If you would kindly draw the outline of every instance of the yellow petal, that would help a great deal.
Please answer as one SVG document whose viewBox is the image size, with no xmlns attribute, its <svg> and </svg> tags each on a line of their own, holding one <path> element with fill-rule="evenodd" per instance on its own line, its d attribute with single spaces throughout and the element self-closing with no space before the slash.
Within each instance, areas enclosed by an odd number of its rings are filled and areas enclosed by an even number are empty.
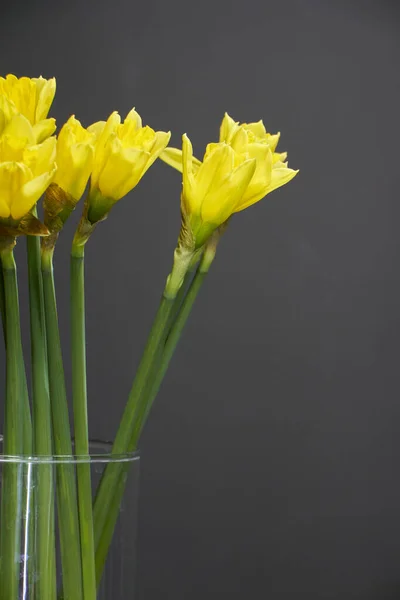
<svg viewBox="0 0 400 600">
<path fill-rule="evenodd" d="M 279 141 L 280 137 L 280 132 L 276 133 L 278 134 L 267 134 L 266 139 L 269 146 L 272 152 L 274 152 L 275 151 Z"/>
<path fill-rule="evenodd" d="M 141 150 L 131 148 L 127 149 L 122 148 L 119 140 L 115 140 L 114 146 L 108 157 L 103 170 L 100 175 L 97 186 L 103 196 L 117 201 L 135 186 L 139 180 L 141 172 L 149 157 Z"/>
<path fill-rule="evenodd" d="M 54 182 L 63 190 L 70 195 L 77 201 L 82 197 L 91 172 L 93 163 L 94 149 L 92 145 L 83 143 L 76 144 L 70 148 L 70 152 L 65 152 L 61 161 L 59 160 L 58 169 L 54 178 Z"/>
<path fill-rule="evenodd" d="M 20 191 L 23 186 L 32 176 L 30 169 L 22 163 L 16 162 L 4 162 L 0 164 L 0 216 L 6 218 L 10 216 L 10 214 L 15 218 L 11 211 L 12 203 L 19 203 Z"/>
<path fill-rule="evenodd" d="M 204 199 L 210 191 L 219 187 L 222 181 L 232 173 L 234 166 L 234 151 L 230 146 L 224 143 L 222 143 L 217 146 L 213 152 L 209 154 L 200 167 L 196 175 L 195 181 L 196 191 L 196 195 L 200 198 Z"/>
<path fill-rule="evenodd" d="M 17 114 L 18 112 L 14 104 L 4 95 L 0 95 L 0 135 L 2 134 L 5 128 L 13 116 Z"/>
<path fill-rule="evenodd" d="M 36 100 L 35 123 L 37 123 L 45 119 L 46 119 L 55 95 L 56 89 L 56 82 L 55 77 L 47 80 L 42 77 L 34 78 L 33 80 L 36 86 Z"/>
<path fill-rule="evenodd" d="M 26 117 L 21 114 L 16 114 L 18 115 L 13 116 L 3 131 L 3 135 L 8 136 L 15 139 L 24 140 L 26 144 L 33 144 L 36 142 L 32 127 L 30 123 Z"/>
<path fill-rule="evenodd" d="M 239 127 L 233 136 L 230 143 L 236 152 L 246 154 L 248 151 L 248 147 L 249 143 L 247 131 L 243 127 Z"/>
<path fill-rule="evenodd" d="M 160 155 L 160 159 L 170 166 L 182 173 L 183 171 L 182 150 L 177 148 L 167 147 L 162 151 Z M 193 172 L 197 171 L 201 164 L 200 160 L 193 156 L 192 155 L 192 160 Z"/>
<path fill-rule="evenodd" d="M 46 119 L 42 120 L 37 123 L 32 127 L 36 143 L 40 143 L 49 137 L 55 132 L 56 128 L 56 122 L 54 118 L 49 118 L 51 119 Z"/>
<path fill-rule="evenodd" d="M 166 147 L 169 141 L 171 136 L 171 132 L 160 132 L 155 133 L 153 145 L 151 148 L 149 158 L 142 172 L 141 176 L 143 176 L 150 167 L 161 154 Z"/>
<path fill-rule="evenodd" d="M 11 216 L 17 220 L 21 218 L 30 211 L 50 184 L 56 171 L 55 167 L 51 172 L 43 174 L 25 183 L 21 188 L 19 196 L 14 198 L 11 207 Z"/>
<path fill-rule="evenodd" d="M 233 120 L 227 113 L 225 113 L 220 128 L 220 133 L 219 142 L 225 142 L 229 143 L 231 140 L 238 127 L 238 123 Z"/>
<path fill-rule="evenodd" d="M 246 129 L 250 131 L 257 137 L 261 138 L 265 137 L 266 133 L 266 130 L 262 120 L 260 120 L 260 121 L 252 123 L 248 123 L 248 124 L 244 123 L 243 126 Z"/>
<path fill-rule="evenodd" d="M 192 164 L 193 158 L 193 148 L 190 140 L 185 133 L 182 137 L 182 151 L 183 171 L 182 169 L 183 177 L 183 184 L 184 188 L 190 189 L 192 186 L 194 181 L 193 174 Z"/>
<path fill-rule="evenodd" d="M 270 185 L 271 180 L 273 157 L 268 145 L 253 143 L 248 146 L 248 157 L 256 159 L 256 170 L 251 182 L 247 190 L 243 200 L 246 204 L 249 197 L 256 197 L 260 199 L 265 196 Z"/>
<path fill-rule="evenodd" d="M 24 115 L 29 120 L 32 125 L 35 121 L 36 95 L 36 87 L 35 82 L 27 77 L 22 77 L 18 79 L 15 75 L 10 74 L 2 81 L 3 85 L 3 91 L 7 96 L 15 105 L 18 111 Z"/>
<path fill-rule="evenodd" d="M 273 152 L 273 163 L 282 162 L 282 163 L 286 161 L 287 157 L 287 152 L 279 153 Z"/>
<path fill-rule="evenodd" d="M 269 192 L 270 192 L 284 185 L 293 179 L 297 174 L 300 170 L 294 170 L 286 167 L 282 168 L 273 169 L 272 174 L 271 183 Z"/>
<path fill-rule="evenodd" d="M 244 162 L 233 171 L 232 175 L 225 179 L 219 187 L 213 188 L 205 199 L 202 205 L 201 215 L 204 222 L 209 222 L 218 226 L 225 222 L 231 215 L 240 201 L 248 186 L 254 174 L 256 166 L 256 162 L 253 158 Z"/>
<path fill-rule="evenodd" d="M 299 171 L 290 169 L 284 168 L 273 169 L 271 177 L 271 181 L 269 186 L 267 190 L 261 191 L 257 194 L 252 197 L 247 198 L 244 202 L 239 204 L 235 212 L 238 212 L 245 209 L 254 204 L 262 199 L 268 194 L 280 187 L 284 185 L 294 178 Z"/>
<path fill-rule="evenodd" d="M 93 186 L 96 186 L 100 175 L 105 166 L 108 157 L 111 151 L 111 147 L 117 136 L 116 131 L 121 121 L 119 114 L 115 110 L 109 117 L 97 139 L 95 148 L 95 152 L 92 176 L 92 182 Z M 91 127 L 89 132 L 94 132 Z"/>
<path fill-rule="evenodd" d="M 182 173 L 183 171 L 182 150 L 176 148 L 168 147 L 160 154 L 160 158 L 168 165 Z"/>
<path fill-rule="evenodd" d="M 3 135 L 0 138 L 0 162 L 9 162 L 7 161 L 17 162 L 21 161 L 23 158 L 24 151 L 26 147 L 26 140 Z"/>
<path fill-rule="evenodd" d="M 140 116 L 136 111 L 134 107 L 127 115 L 125 119 L 125 123 L 127 121 L 133 121 L 135 125 L 135 128 L 138 129 L 142 128 L 142 120 Z"/>
<path fill-rule="evenodd" d="M 106 121 L 99 121 L 94 123 L 87 128 L 87 131 L 94 134 L 97 139 L 99 136 L 103 131 L 106 124 Z"/>
<path fill-rule="evenodd" d="M 25 149 L 23 156 L 24 163 L 30 168 L 35 177 L 47 172 L 53 171 L 56 157 L 56 140 L 54 136 L 45 140 L 42 144 L 38 144 Z"/>
</svg>

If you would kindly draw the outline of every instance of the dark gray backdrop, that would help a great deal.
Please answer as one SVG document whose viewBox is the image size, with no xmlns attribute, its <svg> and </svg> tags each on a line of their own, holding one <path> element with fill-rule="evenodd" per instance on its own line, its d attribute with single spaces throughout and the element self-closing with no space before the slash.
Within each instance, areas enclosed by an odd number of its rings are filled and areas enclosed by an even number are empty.
<svg viewBox="0 0 400 600">
<path fill-rule="evenodd" d="M 175 145 L 186 130 L 199 155 L 206 142 L 214 140 L 225 109 L 240 121 L 264 119 L 269 130 L 282 130 L 281 148 L 289 151 L 290 165 L 302 171 L 294 182 L 234 219 L 195 310 L 142 439 L 139 587 L 140 600 L 304 599 L 374 599 L 400 598 L 400 288 L 399 205 L 400 9 L 396 1 L 246 0 L 187 2 L 183 0 L 136 2 L 129 0 L 31 0 L 2 8 L 0 27 L 0 72 L 58 77 L 58 90 L 53 112 L 60 124 L 73 112 L 86 124 L 104 117 L 117 108 L 123 115 L 134 105 L 152 127 L 172 130 Z M 90 414 L 93 435 L 110 438 L 115 430 L 171 261 L 179 224 L 179 175 L 158 162 L 135 191 L 117 206 L 108 222 L 100 226 L 87 250 L 87 283 Z M 57 253 L 57 282 L 63 340 L 68 353 L 68 250 L 72 234 L 71 226 L 60 241 Z M 21 244 L 19 259 L 22 272 L 24 258 Z"/>
</svg>

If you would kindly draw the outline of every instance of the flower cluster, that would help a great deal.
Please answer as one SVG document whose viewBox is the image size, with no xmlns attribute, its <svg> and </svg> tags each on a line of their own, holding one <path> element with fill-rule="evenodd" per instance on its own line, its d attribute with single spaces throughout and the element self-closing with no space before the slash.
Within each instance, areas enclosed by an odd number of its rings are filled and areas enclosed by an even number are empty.
<svg viewBox="0 0 400 600">
<path fill-rule="evenodd" d="M 50 234 L 50 244 L 54 244 L 58 233 L 82 196 L 90 177 L 90 189 L 85 204 L 83 220 L 77 234 L 78 241 L 85 242 L 94 225 L 105 218 L 115 202 L 130 192 L 168 144 L 171 135 L 142 125 L 141 117 L 134 109 L 130 111 L 123 124 L 117 112 L 113 112 L 106 122 L 98 122 L 86 128 L 72 115 L 61 129 L 57 138 L 53 135 L 56 128 L 55 120 L 47 117 L 55 94 L 56 84 L 54 79 L 18 77 L 10 74 L 0 80 L 0 231 L 21 233 L 21 224 L 29 214 L 31 223 L 38 221 L 30 212 L 45 191 L 44 214 L 46 227 L 23 228 L 24 233 Z"/>
<path fill-rule="evenodd" d="M 208 144 L 202 161 L 194 157 L 190 139 L 184 134 L 181 149 L 167 148 L 171 134 L 144 126 L 138 113 L 133 108 L 122 122 L 118 112 L 86 128 L 72 115 L 55 136 L 56 121 L 48 116 L 55 93 L 55 79 L 0 76 L 0 308 L 6 352 L 6 372 L 3 453 L 11 460 L 4 463 L 0 500 L 0 599 L 17 600 L 21 588 L 29 589 L 29 597 L 52 599 L 58 597 L 80 600 L 96 598 L 122 499 L 127 473 L 124 466 L 110 460 L 94 496 L 89 465 L 79 464 L 75 473 L 68 400 L 58 322 L 53 258 L 57 237 L 87 188 L 81 216 L 72 244 L 70 268 L 71 383 L 76 455 L 86 463 L 89 458 L 89 434 L 86 371 L 85 298 L 85 245 L 98 223 L 106 219 L 113 206 L 137 185 L 158 157 L 182 172 L 181 210 L 182 222 L 174 260 L 113 444 L 112 457 L 128 456 L 135 448 L 195 300 L 216 253 L 218 242 L 232 215 L 258 202 L 272 191 L 290 181 L 298 173 L 287 166 L 286 153 L 276 152 L 279 135 L 268 134 L 262 122 L 241 124 L 225 114 L 217 142 Z M 28 293 L 22 298 L 29 301 L 32 386 L 27 386 L 20 320 L 17 269 L 13 250 L 17 235 L 27 235 Z M 34 529 L 27 520 L 20 499 L 28 484 L 20 479 L 20 456 L 69 457 L 65 469 L 58 465 L 54 487 L 52 469 L 40 472 L 29 513 L 34 516 Z M 43 194 L 43 224 L 35 206 Z M 23 538 L 22 529 L 35 539 Z"/>
<path fill-rule="evenodd" d="M 44 218 L 46 227 L 39 230 L 50 235 L 46 243 L 53 247 L 59 231 L 83 194 L 89 180 L 89 190 L 84 204 L 83 215 L 75 236 L 75 245 L 84 245 L 98 222 L 104 220 L 115 203 L 131 191 L 158 157 L 182 172 L 183 184 L 181 197 L 182 227 L 178 245 L 178 255 L 184 254 L 187 262 L 233 214 L 253 205 L 272 191 L 290 181 L 298 172 L 288 167 L 285 153 L 275 152 L 280 137 L 267 132 L 262 121 L 241 124 L 225 114 L 220 129 L 219 142 L 207 144 L 202 162 L 193 156 L 192 144 L 187 136 L 183 135 L 182 150 L 168 147 L 170 132 L 154 131 L 150 126 L 143 126 L 139 115 L 133 108 L 122 123 L 118 112 L 113 112 L 107 121 L 100 121 L 86 128 L 72 115 L 55 138 L 55 120 L 48 117 L 56 86 L 54 79 L 18 77 L 8 75 L 0 81 L 0 227 L 20 229 L 20 221 L 28 215 L 44 192 Z M 35 227 L 30 233 L 38 233 Z"/>
</svg>

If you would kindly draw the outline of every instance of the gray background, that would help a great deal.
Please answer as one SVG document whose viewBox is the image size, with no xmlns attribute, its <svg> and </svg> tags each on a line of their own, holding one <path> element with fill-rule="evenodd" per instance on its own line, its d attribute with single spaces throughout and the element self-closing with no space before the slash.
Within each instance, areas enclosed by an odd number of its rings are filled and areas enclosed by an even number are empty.
<svg viewBox="0 0 400 600">
<path fill-rule="evenodd" d="M 293 599 L 383 599 L 400 597 L 400 348 L 399 204 L 400 6 L 396 1 L 250 0 L 186 2 L 182 0 L 38 1 L 9 3 L 2 11 L 0 26 L 0 72 L 58 77 L 58 91 L 53 112 L 61 125 L 72 112 L 87 125 L 117 109 L 124 115 L 133 105 L 155 129 L 172 129 L 175 145 L 185 130 L 193 140 L 198 156 L 207 142 L 215 139 L 224 110 L 240 121 L 263 119 L 270 131 L 282 130 L 281 148 L 289 150 L 289 164 L 302 172 L 292 183 L 234 219 L 200 297 L 141 442 L 142 466 L 138 597 L 142 600 Z M 98 230 L 87 250 L 88 355 L 92 435 L 109 438 L 113 436 L 170 265 L 179 225 L 180 176 L 159 162 Z M 68 251 L 73 231 L 71 224 L 57 250 L 57 280 L 63 341 L 68 355 Z M 23 243 L 17 253 L 24 273 Z"/>
</svg>

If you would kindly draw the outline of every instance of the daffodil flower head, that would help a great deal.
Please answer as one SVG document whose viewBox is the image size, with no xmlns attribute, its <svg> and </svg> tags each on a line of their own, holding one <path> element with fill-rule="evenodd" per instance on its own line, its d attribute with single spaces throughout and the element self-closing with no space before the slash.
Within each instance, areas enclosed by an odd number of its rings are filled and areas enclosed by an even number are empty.
<svg viewBox="0 0 400 600">
<path fill-rule="evenodd" d="M 224 142 L 208 145 L 202 162 L 193 159 L 192 145 L 188 137 L 184 134 L 182 141 L 183 184 L 181 202 L 184 228 L 180 236 L 185 235 L 183 242 L 197 249 L 205 243 L 215 229 L 227 221 L 234 212 L 241 201 L 253 177 L 256 167 L 256 162 L 254 158 L 246 158 L 240 155 L 228 144 Z"/>
<path fill-rule="evenodd" d="M 61 129 L 57 139 L 57 170 L 52 182 L 46 192 L 43 203 L 45 224 L 50 232 L 49 236 L 42 240 L 42 248 L 53 249 L 59 233 L 83 194 L 93 167 L 94 147 L 96 139 L 95 133 L 89 133 L 74 116 L 71 116 Z"/>
<path fill-rule="evenodd" d="M 166 297 L 173 298 L 179 290 L 195 251 L 209 243 L 214 232 L 218 239 L 232 214 L 240 211 L 259 201 L 269 193 L 292 179 L 298 172 L 288 168 L 285 152 L 280 154 L 275 152 L 279 139 L 279 134 L 268 134 L 261 120 L 257 123 L 239 124 L 226 114 L 221 125 L 219 142 L 208 145 L 202 162 L 193 156 L 192 146 L 187 136 L 183 136 L 182 151 L 174 148 L 166 148 L 161 155 L 162 160 L 183 173 L 183 185 L 181 199 L 182 225 L 180 235 L 174 257 L 174 265 L 164 292 Z M 208 268 L 209 256 L 204 268 Z"/>
<path fill-rule="evenodd" d="M 91 132 L 84 128 L 73 114 L 67 121 L 60 131 L 57 140 L 57 162 L 58 168 L 53 183 L 74 199 L 75 203 L 82 197 L 93 167 L 94 147 L 96 139 L 95 133 Z"/>
<path fill-rule="evenodd" d="M 18 78 L 14 75 L 10 74 L 4 78 L 0 76 L 0 95 L 6 98 L 16 113 L 20 113 L 25 116 L 33 127 L 36 143 L 43 141 L 54 133 L 56 127 L 54 118 L 47 119 L 47 116 L 54 98 L 56 87 L 56 82 L 54 78 L 47 80 L 42 77 L 36 78 L 32 78 L 24 77 Z"/>
<path fill-rule="evenodd" d="M 90 222 L 94 223 L 104 218 L 115 203 L 130 192 L 135 187 L 146 172 L 168 144 L 170 137 L 170 132 L 155 131 L 149 126 L 143 127 L 141 119 L 138 113 L 133 108 L 128 114 L 123 123 L 117 112 L 112 113 L 106 122 L 98 122 L 88 128 L 89 133 L 94 133 L 97 139 L 94 154 L 93 169 L 91 178 L 87 216 Z"/>
<path fill-rule="evenodd" d="M 22 148 L 18 146 L 18 142 L 11 138 L 5 142 L 2 137 L 0 152 L 0 219 L 6 219 L 14 221 L 18 221 L 29 213 L 51 182 L 56 170 L 55 158 L 56 154 L 56 138 L 50 138 L 41 144 L 33 145 Z"/>
<path fill-rule="evenodd" d="M 203 164 L 214 148 L 224 144 L 230 147 L 235 153 L 235 160 L 237 164 L 250 160 L 255 160 L 255 169 L 252 177 L 241 198 L 236 204 L 233 212 L 238 212 L 254 204 L 276 189 L 289 182 L 298 172 L 289 168 L 286 161 L 287 152 L 279 153 L 275 151 L 281 134 L 271 134 L 267 132 L 262 121 L 254 123 L 240 124 L 232 119 L 229 115 L 225 114 L 220 130 L 220 139 L 219 144 L 209 144 L 206 153 Z M 185 160 L 183 156 L 183 151 L 173 148 L 166 148 L 161 155 L 161 159 L 171 166 L 182 172 L 185 167 Z M 192 157 L 192 171 L 195 172 L 201 168 L 202 162 Z"/>
</svg>

